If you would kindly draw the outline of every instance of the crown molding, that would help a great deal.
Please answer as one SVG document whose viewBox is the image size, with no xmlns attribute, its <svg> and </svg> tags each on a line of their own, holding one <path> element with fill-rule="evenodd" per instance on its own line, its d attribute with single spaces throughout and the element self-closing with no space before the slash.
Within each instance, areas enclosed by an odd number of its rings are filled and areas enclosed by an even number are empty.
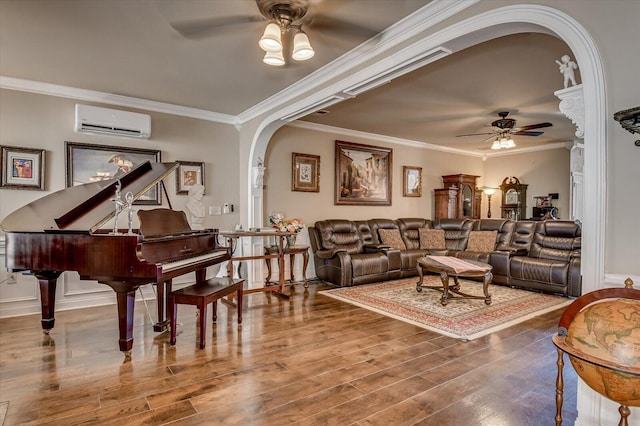
<svg viewBox="0 0 640 426">
<path fill-rule="evenodd" d="M 0 76 L 0 88 L 73 99 L 145 110 L 216 122 L 235 125 L 237 124 L 237 117 L 230 115 L 212 112 L 205 110 L 165 103 L 89 90 L 54 84 L 2 76 Z"/>
<path fill-rule="evenodd" d="M 532 152 L 558 149 L 562 148 L 569 149 L 573 146 L 573 142 L 566 142 L 556 143 L 527 148 L 503 150 L 490 153 L 484 153 L 439 145 L 424 142 L 355 130 L 302 121 L 295 121 L 287 124 L 287 126 L 326 133 L 338 134 L 342 136 L 351 137 L 362 138 L 374 141 L 422 149 L 426 149 L 455 154 L 482 158 L 484 159 L 493 157 L 513 155 Z"/>
</svg>

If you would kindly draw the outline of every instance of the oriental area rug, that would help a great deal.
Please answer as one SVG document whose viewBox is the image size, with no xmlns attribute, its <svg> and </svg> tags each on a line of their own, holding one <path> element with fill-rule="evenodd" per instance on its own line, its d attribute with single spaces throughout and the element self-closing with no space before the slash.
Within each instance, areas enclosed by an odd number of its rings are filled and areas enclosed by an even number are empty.
<svg viewBox="0 0 640 426">
<path fill-rule="evenodd" d="M 489 289 L 492 299 L 491 305 L 486 305 L 483 300 L 471 299 L 450 300 L 446 306 L 442 306 L 440 299 L 443 294 L 440 290 L 425 288 L 420 292 L 416 291 L 417 276 L 405 279 L 326 290 L 319 293 L 444 335 L 465 340 L 471 340 L 511 326 L 537 316 L 568 305 L 573 301 L 565 297 L 555 296 L 497 285 L 490 285 Z M 461 291 L 470 295 L 482 296 L 482 282 L 460 279 Z M 423 286 L 441 286 L 440 276 L 436 275 L 424 275 Z"/>
</svg>

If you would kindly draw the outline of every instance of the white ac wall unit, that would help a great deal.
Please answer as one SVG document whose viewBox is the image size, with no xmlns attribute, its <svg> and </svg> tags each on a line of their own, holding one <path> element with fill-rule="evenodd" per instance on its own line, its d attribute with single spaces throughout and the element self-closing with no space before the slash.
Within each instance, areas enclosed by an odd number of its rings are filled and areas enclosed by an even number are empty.
<svg viewBox="0 0 640 426">
<path fill-rule="evenodd" d="M 149 138 L 151 134 L 151 119 L 150 115 L 86 105 L 76 104 L 75 111 L 75 126 L 74 130 L 78 132 L 135 138 Z"/>
</svg>

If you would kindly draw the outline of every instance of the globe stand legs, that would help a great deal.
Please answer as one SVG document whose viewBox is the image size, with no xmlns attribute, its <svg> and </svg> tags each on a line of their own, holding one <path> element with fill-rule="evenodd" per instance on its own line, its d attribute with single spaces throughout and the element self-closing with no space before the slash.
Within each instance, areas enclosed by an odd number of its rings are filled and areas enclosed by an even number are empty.
<svg viewBox="0 0 640 426">
<path fill-rule="evenodd" d="M 621 405 L 618 410 L 621 416 L 620 422 L 619 422 L 618 426 L 628 426 L 628 417 L 630 414 L 630 409 L 627 407 L 629 406 Z"/>
<path fill-rule="evenodd" d="M 558 356 L 557 361 L 557 368 L 558 370 L 556 382 L 556 414 L 555 418 L 556 426 L 562 426 L 562 417 L 563 395 L 564 382 L 563 381 L 563 372 L 564 362 L 563 357 L 564 351 L 557 349 Z"/>
</svg>

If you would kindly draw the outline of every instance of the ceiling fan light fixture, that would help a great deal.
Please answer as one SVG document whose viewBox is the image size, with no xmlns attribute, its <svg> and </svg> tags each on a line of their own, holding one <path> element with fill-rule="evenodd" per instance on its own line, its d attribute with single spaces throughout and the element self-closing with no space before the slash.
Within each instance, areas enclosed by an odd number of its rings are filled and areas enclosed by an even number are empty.
<svg viewBox="0 0 640 426">
<path fill-rule="evenodd" d="M 279 26 L 275 22 L 270 22 L 266 27 L 264 33 L 259 42 L 260 48 L 267 52 L 282 51 L 281 30 Z"/>
<path fill-rule="evenodd" d="M 492 150 L 505 149 L 516 147 L 516 145 L 513 139 L 509 137 L 509 138 L 503 136 L 501 137 L 497 137 L 494 141 L 491 147 Z"/>
<path fill-rule="evenodd" d="M 285 62 L 282 50 L 278 50 L 280 51 L 267 51 L 263 59 L 263 63 L 273 66 L 281 66 L 285 65 Z"/>
<path fill-rule="evenodd" d="M 313 57 L 315 53 L 311 45 L 308 37 L 305 32 L 300 29 L 296 33 L 294 37 L 293 46 L 292 58 L 297 61 L 304 61 L 309 59 Z"/>
</svg>

